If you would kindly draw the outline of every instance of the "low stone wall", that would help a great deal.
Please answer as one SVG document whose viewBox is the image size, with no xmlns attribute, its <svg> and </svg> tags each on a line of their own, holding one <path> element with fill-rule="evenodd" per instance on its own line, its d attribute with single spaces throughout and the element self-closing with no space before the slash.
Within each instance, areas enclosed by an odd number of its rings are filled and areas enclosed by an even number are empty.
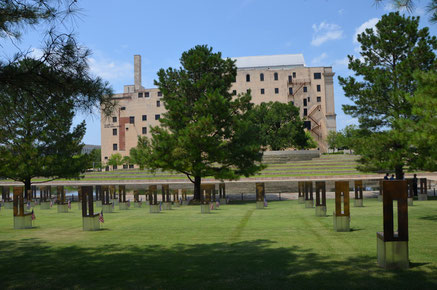
<svg viewBox="0 0 437 290">
<path fill-rule="evenodd" d="M 314 158 L 319 158 L 321 154 L 319 150 L 294 150 L 292 151 L 265 151 L 263 154 L 263 163 L 268 164 L 286 163 L 288 162 L 306 160 L 311 160 Z"/>
</svg>

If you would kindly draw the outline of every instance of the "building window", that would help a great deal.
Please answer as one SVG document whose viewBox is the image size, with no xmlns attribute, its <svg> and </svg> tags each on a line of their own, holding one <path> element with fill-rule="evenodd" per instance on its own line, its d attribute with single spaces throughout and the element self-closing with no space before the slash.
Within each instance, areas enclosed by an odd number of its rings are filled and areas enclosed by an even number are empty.
<svg viewBox="0 0 437 290">
<path fill-rule="evenodd" d="M 294 105 L 294 101 L 291 101 L 292 105 Z"/>
<path fill-rule="evenodd" d="M 260 81 L 264 81 L 264 75 L 262 72 L 260 75 Z"/>
<path fill-rule="evenodd" d="M 232 93 L 232 95 L 237 95 L 237 91 L 235 90 L 233 90 Z"/>
<path fill-rule="evenodd" d="M 247 88 L 246 93 L 250 93 L 250 91 L 252 90 L 248 89 Z"/>
<path fill-rule="evenodd" d="M 293 95 L 293 88 L 291 87 L 289 87 L 289 95 Z"/>
<path fill-rule="evenodd" d="M 112 117 L 112 122 L 115 122 L 113 123 L 117 122 L 117 117 Z"/>
<path fill-rule="evenodd" d="M 262 89 L 260 89 L 262 96 L 265 92 L 264 88 L 261 88 Z"/>
<path fill-rule="evenodd" d="M 143 93 L 141 92 L 139 93 L 138 94 L 138 98 L 143 98 Z"/>
<path fill-rule="evenodd" d="M 303 106 L 307 106 L 307 99 L 303 99 Z"/>
<path fill-rule="evenodd" d="M 303 88 L 303 92 L 307 92 L 307 87 L 305 85 Z"/>
<path fill-rule="evenodd" d="M 275 94 L 279 94 L 279 88 L 275 88 Z"/>
<path fill-rule="evenodd" d="M 123 166 L 123 169 L 127 169 L 128 167 L 127 163 L 126 165 L 125 163 Z"/>
<path fill-rule="evenodd" d="M 160 107 L 160 101 L 156 101 L 156 106 L 159 107 Z"/>
<path fill-rule="evenodd" d="M 321 102 L 321 97 L 319 95 L 317 98 L 317 102 Z"/>
<path fill-rule="evenodd" d="M 158 97 L 162 97 L 162 92 L 158 91 L 157 93 Z"/>
<path fill-rule="evenodd" d="M 303 116 L 307 116 L 307 110 L 306 107 L 303 111 Z"/>
<path fill-rule="evenodd" d="M 292 77 L 290 74 L 288 77 L 288 82 L 291 83 L 292 81 Z"/>
<path fill-rule="evenodd" d="M 308 103 L 310 103 L 310 97 L 308 97 Z"/>
<path fill-rule="evenodd" d="M 105 156 L 104 159 L 107 160 L 108 160 L 108 156 Z"/>
<path fill-rule="evenodd" d="M 246 74 L 246 82 L 250 82 L 250 74 Z"/>
<path fill-rule="evenodd" d="M 117 169 L 117 165 L 113 165 L 113 170 L 116 170 Z"/>
<path fill-rule="evenodd" d="M 306 130 L 311 130 L 311 121 L 304 121 L 304 128 L 308 129 Z"/>
<path fill-rule="evenodd" d="M 129 122 L 130 124 L 134 124 L 135 122 L 135 117 L 134 116 L 130 116 L 129 118 Z"/>
<path fill-rule="evenodd" d="M 142 121 L 147 121 L 147 115 L 142 115 Z"/>
<path fill-rule="evenodd" d="M 117 134 L 117 129 L 114 128 L 113 131 L 113 136 L 116 136 Z"/>
<path fill-rule="evenodd" d="M 158 114 L 155 115 L 155 120 L 159 120 L 160 119 L 160 115 Z"/>
<path fill-rule="evenodd" d="M 321 90 L 321 85 L 317 85 L 317 92 L 320 92 Z"/>
<path fill-rule="evenodd" d="M 115 144 L 113 144 L 113 150 L 116 151 L 118 150 L 118 146 L 115 142 Z"/>
<path fill-rule="evenodd" d="M 142 134 L 147 134 L 147 127 L 142 127 Z"/>
<path fill-rule="evenodd" d="M 274 74 L 274 80 L 277 81 L 278 79 L 278 74 L 276 71 Z"/>
<path fill-rule="evenodd" d="M 149 98 L 150 97 L 150 93 L 148 92 L 143 93 L 145 94 L 145 98 Z"/>
<path fill-rule="evenodd" d="M 314 73 L 314 79 L 321 79 L 321 73 Z"/>
<path fill-rule="evenodd" d="M 293 72 L 293 78 L 296 78 L 296 72 Z"/>
<path fill-rule="evenodd" d="M 129 169 L 133 169 L 134 167 L 134 165 L 133 164 L 129 164 Z"/>
<path fill-rule="evenodd" d="M 126 110 L 126 107 L 121 107 L 121 110 Z"/>
</svg>

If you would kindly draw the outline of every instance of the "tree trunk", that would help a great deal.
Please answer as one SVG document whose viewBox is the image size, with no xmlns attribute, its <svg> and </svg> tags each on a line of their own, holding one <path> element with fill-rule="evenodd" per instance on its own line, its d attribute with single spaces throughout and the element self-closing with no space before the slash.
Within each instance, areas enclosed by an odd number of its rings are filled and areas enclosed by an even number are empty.
<svg viewBox="0 0 437 290">
<path fill-rule="evenodd" d="M 396 180 L 403 180 L 404 178 L 404 176 L 403 165 L 396 165 L 395 168 Z"/>
<path fill-rule="evenodd" d="M 201 189 L 201 177 L 199 176 L 195 176 L 194 187 L 194 200 L 200 201 Z"/>
<path fill-rule="evenodd" d="M 29 199 L 28 192 L 30 189 L 31 191 L 31 179 L 29 178 L 30 179 L 25 179 L 24 182 L 24 195 L 25 199 Z"/>
</svg>

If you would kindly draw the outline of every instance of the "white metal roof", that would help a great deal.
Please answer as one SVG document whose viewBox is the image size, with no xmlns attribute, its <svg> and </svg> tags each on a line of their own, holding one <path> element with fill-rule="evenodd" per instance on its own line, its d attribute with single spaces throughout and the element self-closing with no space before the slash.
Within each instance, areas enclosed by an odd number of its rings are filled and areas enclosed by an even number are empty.
<svg viewBox="0 0 437 290">
<path fill-rule="evenodd" d="M 285 55 L 277 55 L 257 56 L 233 57 L 230 59 L 236 60 L 236 64 L 237 68 L 243 68 L 276 67 L 303 66 L 305 65 L 303 54 L 289 54 Z"/>
</svg>

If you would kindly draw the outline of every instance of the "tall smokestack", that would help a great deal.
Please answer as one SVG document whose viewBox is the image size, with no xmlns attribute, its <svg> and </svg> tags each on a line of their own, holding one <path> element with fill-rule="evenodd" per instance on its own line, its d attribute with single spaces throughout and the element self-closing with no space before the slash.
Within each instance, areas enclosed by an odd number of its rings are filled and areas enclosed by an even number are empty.
<svg viewBox="0 0 437 290">
<path fill-rule="evenodd" d="M 134 55 L 134 83 L 135 91 L 138 91 L 141 87 L 141 55 Z"/>
</svg>

